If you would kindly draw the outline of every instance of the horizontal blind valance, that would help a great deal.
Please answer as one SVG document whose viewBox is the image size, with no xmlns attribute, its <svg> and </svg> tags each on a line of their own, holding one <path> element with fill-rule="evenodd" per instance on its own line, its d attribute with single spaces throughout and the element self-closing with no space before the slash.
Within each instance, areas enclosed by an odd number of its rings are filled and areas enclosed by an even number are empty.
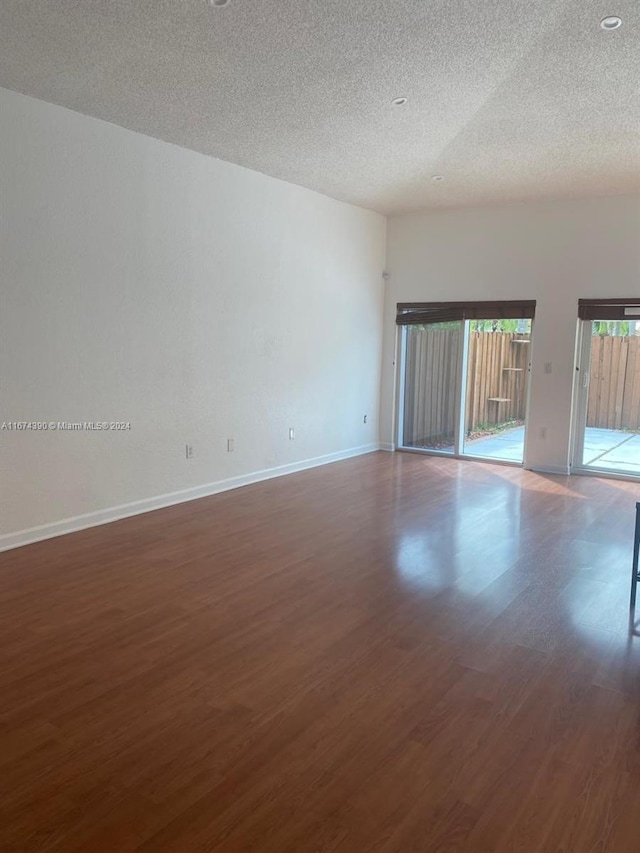
<svg viewBox="0 0 640 853">
<path fill-rule="evenodd" d="M 397 325 L 418 325 L 456 321 L 473 320 L 514 319 L 532 319 L 535 314 L 535 301 L 521 301 L 440 302 L 406 303 L 398 303 L 396 321 Z"/>
<path fill-rule="evenodd" d="M 640 319 L 640 297 L 621 299 L 579 299 L 578 314 L 580 319 L 587 320 L 617 320 Z"/>
</svg>

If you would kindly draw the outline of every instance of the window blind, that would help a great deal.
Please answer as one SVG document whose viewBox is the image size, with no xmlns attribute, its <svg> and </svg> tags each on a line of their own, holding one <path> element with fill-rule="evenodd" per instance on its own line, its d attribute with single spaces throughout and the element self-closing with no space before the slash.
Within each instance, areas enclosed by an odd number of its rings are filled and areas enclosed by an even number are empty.
<svg viewBox="0 0 640 853">
<path fill-rule="evenodd" d="M 640 319 L 640 296 L 635 298 L 619 299 L 580 299 L 578 307 L 578 315 L 580 319 L 593 321 L 594 320 L 617 320 Z"/>
<path fill-rule="evenodd" d="M 535 301 L 531 300 L 523 301 L 486 301 L 398 303 L 397 307 L 396 324 L 401 325 L 416 325 L 469 320 L 514 319 L 532 319 L 535 314 Z"/>
</svg>

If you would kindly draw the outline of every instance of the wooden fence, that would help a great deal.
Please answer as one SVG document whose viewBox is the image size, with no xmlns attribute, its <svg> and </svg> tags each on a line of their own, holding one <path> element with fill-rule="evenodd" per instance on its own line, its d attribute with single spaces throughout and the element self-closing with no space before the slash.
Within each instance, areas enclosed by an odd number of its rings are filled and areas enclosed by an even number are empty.
<svg viewBox="0 0 640 853">
<path fill-rule="evenodd" d="M 492 332 L 471 332 L 469 339 L 466 410 L 466 431 L 471 432 L 485 425 L 489 426 L 510 421 L 524 422 L 526 414 L 526 402 L 530 348 L 530 336 L 526 334 L 512 334 Z"/>
<path fill-rule="evenodd" d="M 640 430 L 640 336 L 618 336 L 598 335 L 592 337 L 589 394 L 587 416 L 587 426 L 600 428 Z"/>
<path fill-rule="evenodd" d="M 407 340 L 405 384 L 404 441 L 405 446 L 445 447 L 454 445 L 457 401 L 455 392 L 459 370 L 461 329 L 407 327 Z M 523 422 L 525 418 L 529 359 L 529 335 L 492 332 L 471 332 L 469 339 L 465 430 L 468 434 L 505 422 Z M 587 427 L 640 430 L 640 336 L 599 336 L 592 337 L 591 368 L 587 417 Z"/>
</svg>

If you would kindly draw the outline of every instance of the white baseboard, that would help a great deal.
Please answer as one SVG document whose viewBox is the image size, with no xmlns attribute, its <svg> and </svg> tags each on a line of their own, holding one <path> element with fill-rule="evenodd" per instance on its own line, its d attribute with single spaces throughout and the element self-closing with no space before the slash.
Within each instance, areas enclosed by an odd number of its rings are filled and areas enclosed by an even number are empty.
<svg viewBox="0 0 640 853">
<path fill-rule="evenodd" d="M 395 444 L 391 443 L 383 442 L 385 443 L 380 443 L 379 448 L 379 449 L 385 451 L 393 452 L 397 449 L 396 448 Z"/>
<path fill-rule="evenodd" d="M 223 480 L 108 508 L 84 514 L 0 536 L 0 552 L 59 536 L 181 503 L 190 501 L 266 480 L 370 453 L 381 449 L 381 444 L 375 443 L 357 447 L 342 451 Z"/>
<path fill-rule="evenodd" d="M 526 469 L 537 473 L 550 474 L 566 476 L 570 475 L 570 470 L 568 466 L 531 466 Z"/>
</svg>

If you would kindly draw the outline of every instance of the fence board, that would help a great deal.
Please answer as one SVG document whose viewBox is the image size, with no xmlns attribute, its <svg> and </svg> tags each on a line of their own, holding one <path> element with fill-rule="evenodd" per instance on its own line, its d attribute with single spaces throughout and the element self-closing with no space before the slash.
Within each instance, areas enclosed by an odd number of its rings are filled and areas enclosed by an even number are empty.
<svg viewBox="0 0 640 853">
<path fill-rule="evenodd" d="M 629 349 L 628 360 L 629 368 L 627 372 L 627 382 L 625 386 L 625 398 L 623 404 L 623 424 L 626 429 L 636 429 L 640 428 L 640 338 L 636 337 L 629 338 Z"/>
<path fill-rule="evenodd" d="M 598 417 L 598 406 L 599 384 L 600 366 L 602 358 L 602 339 L 595 336 L 592 340 L 588 397 L 588 414 L 592 421 L 597 421 Z M 593 422 L 590 426 L 596 425 Z"/>
<path fill-rule="evenodd" d="M 619 337 L 614 339 L 618 345 L 617 373 L 614 374 L 615 394 L 615 425 L 616 429 L 620 429 L 623 425 L 622 418 L 624 395 L 624 391 L 626 380 L 628 353 L 628 338 Z"/>
<path fill-rule="evenodd" d="M 607 336 L 603 338 L 603 355 L 601 372 L 599 378 L 599 398 L 600 416 L 602 421 L 602 425 L 606 428 L 612 428 L 611 419 L 611 381 L 606 382 L 604 378 L 612 376 L 613 354 L 613 346 L 611 337 Z"/>
</svg>

